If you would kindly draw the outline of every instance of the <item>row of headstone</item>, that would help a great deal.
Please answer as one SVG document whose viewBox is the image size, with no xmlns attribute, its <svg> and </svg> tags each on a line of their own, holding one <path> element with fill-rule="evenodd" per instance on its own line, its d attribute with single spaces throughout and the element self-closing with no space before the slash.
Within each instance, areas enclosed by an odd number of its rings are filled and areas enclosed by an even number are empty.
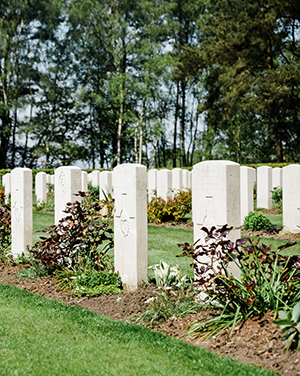
<svg viewBox="0 0 300 376">
<path fill-rule="evenodd" d="M 138 164 L 125 164 L 115 167 L 114 172 L 114 190 L 115 198 L 114 217 L 115 239 L 115 267 L 119 272 L 126 290 L 134 290 L 147 276 L 147 187 L 148 179 L 146 167 Z M 240 237 L 241 205 L 242 185 L 246 182 L 246 190 L 250 191 L 254 181 L 253 170 L 241 167 L 236 163 L 228 161 L 206 161 L 196 164 L 193 168 L 192 201 L 194 229 L 194 240 L 204 239 L 205 235 L 201 228 L 215 226 L 219 227 L 227 224 L 234 227 L 228 238 L 234 240 Z M 11 205 L 12 227 L 12 252 L 14 256 L 26 251 L 26 246 L 32 244 L 32 170 L 25 168 L 16 168 L 11 173 Z M 283 183 L 283 201 L 284 205 L 283 214 L 284 225 L 291 231 L 299 231 L 300 218 L 299 214 L 300 200 L 298 192 L 300 184 L 300 165 L 290 165 L 282 169 Z M 55 223 L 65 216 L 64 210 L 67 202 L 78 200 L 78 196 L 74 196 L 82 187 L 83 174 L 79 167 L 60 167 L 55 170 Z M 259 185 L 260 174 L 257 175 L 257 182 Z M 236 273 L 233 267 L 232 272 Z"/>
<path fill-rule="evenodd" d="M 158 170 L 156 169 L 152 169 L 148 171 L 148 197 L 149 203 L 154 196 L 160 197 L 166 200 L 173 197 L 180 190 L 191 189 L 192 185 L 192 172 L 185 169 L 175 168 L 171 170 L 165 169 Z"/>
</svg>

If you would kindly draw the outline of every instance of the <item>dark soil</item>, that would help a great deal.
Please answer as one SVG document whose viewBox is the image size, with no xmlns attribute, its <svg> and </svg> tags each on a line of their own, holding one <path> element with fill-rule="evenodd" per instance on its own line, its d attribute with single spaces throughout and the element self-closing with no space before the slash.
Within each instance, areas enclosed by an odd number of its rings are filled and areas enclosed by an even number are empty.
<svg viewBox="0 0 300 376">
<path fill-rule="evenodd" d="M 241 326 L 237 327 L 231 337 L 227 339 L 227 333 L 222 334 L 215 338 L 208 340 L 203 340 L 196 338 L 182 337 L 191 323 L 209 313 L 203 312 L 197 314 L 189 315 L 182 318 L 171 318 L 167 322 L 152 328 L 165 334 L 178 338 L 197 346 L 203 347 L 220 355 L 231 357 L 239 361 L 264 367 L 283 375 L 300 375 L 300 350 L 286 353 L 284 339 L 280 330 L 272 321 L 271 313 L 264 317 L 249 320 Z M 117 320 L 123 320 L 127 322 L 133 322 L 145 309 L 145 301 L 155 295 L 155 286 L 151 285 L 142 288 L 132 293 L 94 297 L 87 297 L 79 298 L 72 296 L 65 292 L 57 291 L 55 285 L 55 280 L 52 276 L 33 279 L 21 279 L 16 277 L 21 267 L 1 264 L 0 269 L 0 281 L 50 298 L 58 300 L 71 305 L 78 305 L 97 313 L 102 314 Z"/>
</svg>

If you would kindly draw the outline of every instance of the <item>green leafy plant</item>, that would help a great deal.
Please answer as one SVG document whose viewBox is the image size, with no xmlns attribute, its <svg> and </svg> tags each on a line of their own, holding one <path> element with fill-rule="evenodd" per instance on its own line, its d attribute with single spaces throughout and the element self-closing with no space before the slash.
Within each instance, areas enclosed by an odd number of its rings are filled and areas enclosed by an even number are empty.
<svg viewBox="0 0 300 376">
<path fill-rule="evenodd" d="M 76 270 L 65 269 L 56 273 L 56 277 L 58 281 L 57 285 L 59 289 L 63 290 L 67 289 L 71 289 L 73 294 L 77 296 L 93 296 L 105 294 L 117 294 L 121 292 L 122 287 L 122 283 L 119 274 L 112 270 L 108 270 L 98 271 L 94 269 L 85 269 L 74 271 Z"/>
<path fill-rule="evenodd" d="M 172 267 L 163 261 L 161 260 L 159 264 L 156 264 L 148 267 L 148 269 L 152 269 L 154 272 L 154 280 L 156 285 L 166 287 L 164 288 L 175 286 L 179 286 L 186 283 L 188 281 L 186 276 L 182 276 L 180 270 L 176 267 Z"/>
<path fill-rule="evenodd" d="M 199 312 L 203 307 L 195 301 L 196 292 L 191 284 L 187 289 L 183 285 L 177 289 L 171 289 L 161 288 L 156 291 L 155 296 L 149 299 L 145 302 L 146 306 L 146 310 L 136 321 L 136 323 L 151 325 L 157 325 L 162 322 L 166 321 L 172 317 L 183 317 L 186 315 Z"/>
<path fill-rule="evenodd" d="M 245 217 L 244 222 L 244 230 L 259 231 L 259 230 L 267 228 L 273 226 L 269 218 L 262 213 L 258 212 L 251 212 Z"/>
<path fill-rule="evenodd" d="M 273 207 L 278 208 L 281 210 L 282 210 L 282 199 L 283 195 L 282 188 L 280 187 L 276 187 L 271 191 L 272 195 L 272 199 Z"/>
<path fill-rule="evenodd" d="M 47 190 L 47 197 L 52 197 L 53 199 L 54 195 L 54 184 L 48 183 L 46 184 Z"/>
<path fill-rule="evenodd" d="M 191 190 L 181 190 L 176 193 L 173 199 L 169 198 L 165 200 L 159 197 L 153 197 L 151 201 L 148 204 L 147 211 L 148 221 L 151 223 L 160 223 L 169 221 L 173 221 L 177 222 L 183 219 L 185 215 L 191 211 Z"/>
<path fill-rule="evenodd" d="M 11 209 L 9 205 L 3 204 L 2 206 L 0 203 L 0 261 L 7 261 L 7 257 L 9 253 L 11 244 Z"/>
<path fill-rule="evenodd" d="M 277 324 L 283 332 L 286 332 L 285 339 L 287 351 L 291 348 L 300 348 L 300 302 L 298 302 L 292 310 L 282 310 L 278 312 L 279 319 L 273 321 L 273 323 Z"/>
<path fill-rule="evenodd" d="M 89 198 L 93 201 L 99 200 L 99 195 L 100 191 L 99 190 L 99 186 L 95 187 L 90 183 L 88 184 Z"/>
<path fill-rule="evenodd" d="M 99 212 L 101 208 L 98 202 L 91 202 L 89 194 L 81 191 L 79 194 L 82 198 L 82 202 L 68 203 L 65 211 L 68 215 L 60 220 L 58 224 L 45 229 L 41 231 L 48 235 L 41 238 L 29 251 L 45 265 L 53 270 L 67 268 L 75 270 L 88 266 L 97 270 L 103 270 L 113 266 L 107 252 L 113 247 L 113 231 L 109 226 L 107 222 L 101 222 Z"/>
<path fill-rule="evenodd" d="M 272 251 L 270 247 L 248 238 L 238 239 L 235 244 L 227 239 L 230 230 L 226 225 L 221 228 L 213 227 L 209 230 L 203 226 L 202 230 L 207 233 L 205 240 L 191 245 L 187 243 L 178 245 L 184 250 L 180 256 L 192 257 L 194 261 L 191 265 L 195 268 L 195 285 L 198 286 L 199 295 L 202 305 L 210 308 L 218 313 L 212 315 L 211 319 L 194 323 L 187 334 L 200 335 L 204 338 L 208 338 L 219 333 L 225 329 L 230 328 L 229 337 L 237 324 L 246 320 L 251 316 L 265 315 L 268 310 L 273 310 L 275 316 L 280 309 L 295 305 L 300 297 L 300 256 L 284 256 L 279 253 L 282 249 L 292 246 L 296 242 L 290 242 L 280 247 L 276 251 Z M 241 279 L 236 278 L 229 271 L 229 262 L 234 262 L 241 272 Z"/>
<path fill-rule="evenodd" d="M 105 191 L 103 189 L 102 191 L 105 198 L 104 200 L 100 200 L 101 209 L 100 214 L 101 214 L 103 218 L 107 218 L 109 219 L 113 218 L 114 208 L 114 201 L 115 201 L 111 193 L 105 193 Z"/>
</svg>

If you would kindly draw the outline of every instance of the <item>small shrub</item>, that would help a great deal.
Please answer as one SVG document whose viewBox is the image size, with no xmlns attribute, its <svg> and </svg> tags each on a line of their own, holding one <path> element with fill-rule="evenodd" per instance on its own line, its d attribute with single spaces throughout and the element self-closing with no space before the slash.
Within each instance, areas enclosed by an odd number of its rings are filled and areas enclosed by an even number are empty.
<svg viewBox="0 0 300 376">
<path fill-rule="evenodd" d="M 54 184 L 48 183 L 46 184 L 47 190 L 47 197 L 49 197 L 53 198 L 54 196 Z"/>
<path fill-rule="evenodd" d="M 2 204 L 4 205 L 0 205 L 0 261 L 7 261 L 7 256 L 10 250 L 11 242 L 11 210 L 9 205 L 8 205 Z"/>
<path fill-rule="evenodd" d="M 91 202 L 88 193 L 80 192 L 82 199 L 82 203 L 77 202 L 67 204 L 66 210 L 67 216 L 59 221 L 58 225 L 51 226 L 41 231 L 48 235 L 45 237 L 40 237 L 41 240 L 36 243 L 29 251 L 45 265 L 53 270 L 67 268 L 75 270 L 86 267 L 93 268 L 97 270 L 103 270 L 108 268 L 110 263 L 112 267 L 111 261 L 107 253 L 113 246 L 113 230 L 109 228 L 108 223 L 99 221 L 99 211 L 101 208 L 98 203 Z"/>
<path fill-rule="evenodd" d="M 183 190 L 176 193 L 173 199 L 169 198 L 168 197 L 167 201 L 159 197 L 153 197 L 151 201 L 148 204 L 147 211 L 148 221 L 151 223 L 160 223 L 164 222 L 173 221 L 177 222 L 183 219 L 185 215 L 191 211 L 191 190 Z"/>
<path fill-rule="evenodd" d="M 96 187 L 92 186 L 93 185 L 89 183 L 88 186 L 89 196 L 92 201 L 100 200 L 99 199 L 99 195 L 100 191 L 99 190 L 99 186 Z"/>
<path fill-rule="evenodd" d="M 282 195 L 283 197 L 282 188 L 280 187 L 276 187 L 271 191 L 272 195 L 272 203 L 274 208 L 278 208 L 278 209 L 282 210 Z"/>
<path fill-rule="evenodd" d="M 273 226 L 269 218 L 262 213 L 258 212 L 251 212 L 245 217 L 244 222 L 244 230 L 258 231 L 264 229 L 268 227 L 272 227 Z"/>
<path fill-rule="evenodd" d="M 152 269 L 154 272 L 154 281 L 157 286 L 162 286 L 166 288 L 173 287 L 178 287 L 185 284 L 188 281 L 186 276 L 182 276 L 180 270 L 176 267 L 172 267 L 163 261 L 161 260 L 159 264 L 156 264 L 148 267 L 148 269 Z"/>
<path fill-rule="evenodd" d="M 155 296 L 149 299 L 145 302 L 146 306 L 146 310 L 136 321 L 137 324 L 153 325 L 157 325 L 162 322 L 166 321 L 172 317 L 183 317 L 186 315 L 195 313 L 199 312 L 203 307 L 195 301 L 195 297 L 196 293 L 193 287 L 189 286 L 188 288 L 181 287 L 175 290 L 162 288 L 158 290 L 155 294 Z"/>
<path fill-rule="evenodd" d="M 107 195 L 103 190 L 103 192 L 105 199 L 100 201 L 101 208 L 100 213 L 101 214 L 103 218 L 107 218 L 109 219 L 113 218 L 114 208 L 114 198 L 113 198 L 111 193 L 107 193 Z"/>
<path fill-rule="evenodd" d="M 300 298 L 300 256 L 284 256 L 279 253 L 282 249 L 292 246 L 296 242 L 290 242 L 280 247 L 276 251 L 272 251 L 270 247 L 248 238 L 238 239 L 235 244 L 226 238 L 230 231 L 226 225 L 219 229 L 212 227 L 209 231 L 206 227 L 201 228 L 207 235 L 204 241 L 198 241 L 193 245 L 186 243 L 178 245 L 184 250 L 180 256 L 192 257 L 194 261 L 191 265 L 195 268 L 195 285 L 198 286 L 199 296 L 202 301 L 202 305 L 218 311 L 211 319 L 194 323 L 187 334 L 191 334 L 197 336 L 201 334 L 204 338 L 208 338 L 219 333 L 225 329 L 230 328 L 229 337 L 236 324 L 245 321 L 251 316 L 258 316 L 265 315 L 268 310 L 272 310 L 276 316 L 278 310 L 294 305 Z M 229 262 L 234 262 L 240 270 L 241 276 L 240 280 L 234 277 L 228 270 Z"/>
<path fill-rule="evenodd" d="M 279 311 L 279 319 L 273 321 L 273 323 L 277 324 L 283 332 L 286 332 L 285 339 L 287 351 L 291 348 L 296 349 L 294 348 L 300 349 L 300 302 L 298 302 L 292 310 L 285 310 Z"/>
<path fill-rule="evenodd" d="M 93 269 L 91 270 L 77 270 L 79 271 L 68 270 L 58 271 L 56 274 L 59 289 L 72 289 L 72 293 L 77 296 L 93 296 L 107 294 L 117 294 L 121 292 L 122 286 L 121 280 L 119 274 L 112 270 L 108 270 L 98 271 Z"/>
</svg>

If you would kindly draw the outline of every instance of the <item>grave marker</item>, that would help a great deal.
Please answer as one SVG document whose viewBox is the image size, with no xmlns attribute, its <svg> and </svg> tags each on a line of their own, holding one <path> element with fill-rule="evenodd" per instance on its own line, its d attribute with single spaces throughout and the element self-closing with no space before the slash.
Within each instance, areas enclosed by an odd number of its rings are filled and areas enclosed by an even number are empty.
<svg viewBox="0 0 300 376">
<path fill-rule="evenodd" d="M 100 185 L 99 194 L 100 200 L 104 200 L 106 199 L 105 195 L 108 196 L 109 194 L 112 195 L 112 172 L 108 171 L 102 171 L 100 174 Z"/>
<path fill-rule="evenodd" d="M 35 177 L 35 189 L 36 199 L 37 205 L 42 205 L 47 203 L 47 195 L 46 176 L 47 176 L 45 172 L 38 172 Z"/>
<path fill-rule="evenodd" d="M 241 194 L 240 192 L 241 204 L 241 224 L 245 223 L 244 222 L 244 219 L 248 214 L 254 210 L 253 187 L 253 185 L 254 169 L 250 167 L 245 166 L 241 166 L 240 169 L 240 186 Z"/>
<path fill-rule="evenodd" d="M 81 191 L 81 168 L 74 166 L 63 166 L 55 169 L 55 224 L 58 224 L 59 220 L 63 218 L 68 215 L 64 211 L 68 202 L 80 201 L 80 197 L 74 195 Z"/>
<path fill-rule="evenodd" d="M 33 228 L 32 215 L 32 171 L 28 168 L 15 168 L 11 173 L 11 217 L 12 247 L 12 253 L 14 258 L 23 253 L 28 254 L 26 247 L 28 246 L 32 246 L 32 232 Z"/>
<path fill-rule="evenodd" d="M 150 202 L 153 197 L 155 197 L 155 196 L 157 192 L 157 169 L 150 169 L 148 172 L 148 201 Z"/>
<path fill-rule="evenodd" d="M 148 245 L 147 222 L 147 170 L 145 166 L 137 164 L 122 164 L 114 168 L 114 189 L 115 197 L 114 220 L 114 252 L 115 270 L 119 271 L 124 288 L 128 291 L 132 291 L 136 289 L 141 285 L 143 280 L 147 280 L 148 266 Z"/>
<path fill-rule="evenodd" d="M 234 241 L 240 237 L 240 165 L 230 161 L 205 161 L 194 165 L 193 170 L 192 205 L 194 228 L 194 243 L 199 239 L 201 243 L 205 241 L 206 233 L 200 229 L 205 226 L 209 229 L 213 226 L 219 228 L 226 224 L 234 227 L 227 238 Z M 239 270 L 233 262 L 231 266 L 231 271 L 235 276 L 239 277 Z M 209 261 L 206 256 L 202 256 L 201 261 L 205 262 Z"/>
<path fill-rule="evenodd" d="M 257 208 L 262 208 L 271 209 L 272 207 L 272 198 L 271 200 L 272 194 L 271 192 L 272 188 L 272 168 L 268 166 L 262 166 L 257 168 Z"/>
<path fill-rule="evenodd" d="M 166 169 L 162 169 L 157 171 L 157 197 L 160 197 L 165 200 L 172 197 L 172 174 L 170 170 Z"/>
<path fill-rule="evenodd" d="M 282 168 L 282 173 L 283 195 L 283 223 L 284 229 L 293 232 L 300 232 L 300 228 L 297 226 L 300 226 L 300 210 L 297 208 L 300 208 L 300 197 L 299 193 L 300 181 L 300 165 L 290 165 Z"/>
</svg>

